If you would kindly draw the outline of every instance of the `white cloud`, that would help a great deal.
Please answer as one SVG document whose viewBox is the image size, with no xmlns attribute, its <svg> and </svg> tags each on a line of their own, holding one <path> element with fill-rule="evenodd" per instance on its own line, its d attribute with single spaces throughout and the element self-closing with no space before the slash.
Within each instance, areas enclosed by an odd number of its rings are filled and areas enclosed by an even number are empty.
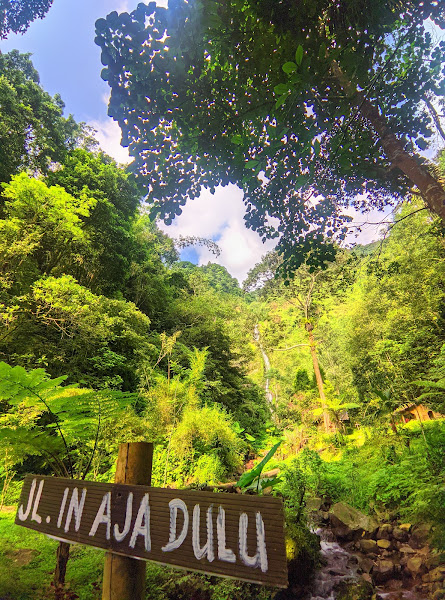
<svg viewBox="0 0 445 600">
<path fill-rule="evenodd" d="M 114 9 L 115 10 L 119 13 L 126 12 L 128 12 L 130 7 L 129 6 L 129 0 L 121 0 L 118 4 Z"/>
<path fill-rule="evenodd" d="M 258 234 L 246 228 L 244 222 L 245 207 L 242 200 L 243 195 L 241 190 L 232 184 L 224 188 L 219 187 L 213 196 L 205 189 L 198 199 L 188 202 L 180 216 L 169 226 L 160 223 L 161 229 L 174 238 L 180 235 L 205 237 L 216 241 L 221 250 L 221 255 L 217 258 L 205 247 L 196 246 L 200 266 L 209 262 L 215 262 L 226 267 L 232 276 L 236 277 L 240 282 L 244 280 L 248 272 L 261 258 L 265 253 L 273 248 L 276 242 L 271 240 L 263 244 Z"/>
<path fill-rule="evenodd" d="M 111 118 L 107 118 L 106 120 L 100 121 L 90 121 L 88 124 L 94 128 L 97 132 L 95 136 L 99 143 L 102 150 L 115 159 L 118 163 L 125 164 L 130 162 L 128 150 L 120 145 L 121 135 L 121 131 L 119 125 Z"/>
<path fill-rule="evenodd" d="M 205 247 L 195 246 L 200 265 L 215 262 L 226 267 L 230 274 L 242 282 L 250 269 L 258 263 L 263 255 L 275 247 L 277 240 L 269 240 L 263 244 L 258 234 L 246 228 L 244 221 L 245 207 L 242 200 L 242 191 L 233 184 L 224 188 L 218 187 L 213 197 L 206 189 L 197 200 L 189 201 L 183 209 L 182 214 L 173 221 L 172 225 L 168 226 L 161 222 L 159 227 L 173 238 L 184 236 L 197 236 L 215 240 L 222 251 L 218 258 Z M 350 208 L 347 212 L 354 219 L 351 225 L 360 225 L 362 231 L 352 228 L 347 239 L 347 244 L 366 244 L 380 238 L 385 225 L 377 225 L 382 221 L 389 221 L 389 206 L 384 212 L 375 210 L 365 214 Z"/>
<path fill-rule="evenodd" d="M 351 208 L 344 212 L 354 219 L 350 224 L 350 229 L 346 241 L 349 244 L 360 244 L 365 245 L 381 238 L 386 228 L 386 224 L 391 221 L 391 213 L 395 207 L 387 206 L 382 212 L 376 209 L 363 213 Z"/>
</svg>

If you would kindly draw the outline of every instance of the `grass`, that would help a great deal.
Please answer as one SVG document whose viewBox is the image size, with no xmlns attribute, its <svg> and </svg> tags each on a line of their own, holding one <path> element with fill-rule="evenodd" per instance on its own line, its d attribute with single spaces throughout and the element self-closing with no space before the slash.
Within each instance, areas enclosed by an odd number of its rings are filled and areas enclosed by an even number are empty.
<svg viewBox="0 0 445 600">
<path fill-rule="evenodd" d="M 50 585 L 54 572 L 56 551 L 58 543 L 37 532 L 15 525 L 13 512 L 3 511 L 0 515 L 0 600 L 42 600 L 50 597 L 51 591 Z M 103 552 L 95 549 L 73 544 L 67 570 L 67 589 L 74 590 L 80 600 L 95 600 L 100 597 L 100 585 L 102 573 Z"/>
</svg>

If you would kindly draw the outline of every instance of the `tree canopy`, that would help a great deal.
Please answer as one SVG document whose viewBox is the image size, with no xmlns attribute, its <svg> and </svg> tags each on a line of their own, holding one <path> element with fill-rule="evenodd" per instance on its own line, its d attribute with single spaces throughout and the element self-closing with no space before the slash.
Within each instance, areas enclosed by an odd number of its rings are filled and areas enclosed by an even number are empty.
<svg viewBox="0 0 445 600">
<path fill-rule="evenodd" d="M 416 186 L 430 209 L 444 218 L 445 191 L 428 171 L 425 160 L 415 153 L 428 147 L 436 121 L 428 108 L 443 91 L 445 42 L 435 45 L 423 22 L 429 17 L 439 26 L 444 26 L 444 8 L 438 2 L 395 2 L 359 0 L 352 2 L 270 2 L 266 0 L 232 0 L 225 2 L 189 2 L 174 0 L 165 8 L 141 4 L 131 14 L 114 12 L 96 22 L 97 42 L 102 48 L 103 77 L 111 87 L 109 112 L 121 125 L 123 142 L 135 159 L 131 169 L 147 194 L 153 213 L 171 222 L 188 199 L 197 198 L 203 186 L 213 191 L 217 185 L 238 184 L 244 191 L 247 224 L 264 236 L 280 236 L 279 246 L 287 267 L 296 267 L 310 249 L 315 262 L 332 255 L 334 239 L 344 239 L 349 218 L 344 210 L 351 206 L 362 210 L 399 202 Z M 281 223 L 274 229 L 268 217 L 277 217 Z M 324 251 L 320 256 L 319 245 L 324 241 Z"/>
<path fill-rule="evenodd" d="M 28 28 L 31 22 L 38 18 L 43 18 L 51 7 L 53 0 L 0 0 L 0 39 L 5 39 L 10 32 L 17 33 L 24 33 Z"/>
<path fill-rule="evenodd" d="M 21 54 L 16 49 L 9 53 L 0 55 L 0 182 L 8 181 L 12 175 L 26 169 L 39 173 L 47 173 L 51 162 L 62 162 L 68 150 L 73 148 L 89 135 L 84 125 L 76 123 L 70 115 L 66 119 L 63 115 L 64 103 L 57 93 L 53 98 L 39 85 L 39 76 L 32 63 L 29 54 Z"/>
</svg>

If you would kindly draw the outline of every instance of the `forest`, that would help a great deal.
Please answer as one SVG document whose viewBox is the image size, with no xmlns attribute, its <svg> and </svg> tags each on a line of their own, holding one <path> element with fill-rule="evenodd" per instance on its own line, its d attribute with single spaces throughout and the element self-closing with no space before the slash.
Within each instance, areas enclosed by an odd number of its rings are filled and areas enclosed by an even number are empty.
<svg viewBox="0 0 445 600">
<path fill-rule="evenodd" d="M 289 587 L 283 590 L 146 563 L 146 600 L 322 600 L 445 600 L 445 142 L 444 121 L 445 41 L 436 41 L 425 25 L 427 19 L 444 34 L 445 12 L 441 2 L 272 2 L 265 0 L 196 1 L 170 0 L 168 8 L 142 3 L 132 12 L 112 13 L 96 22 L 96 44 L 102 49 L 102 77 L 112 89 L 108 112 L 119 124 L 132 161 L 122 166 L 101 149 L 90 126 L 66 115 L 63 99 L 44 90 L 30 55 L 16 50 L 0 54 L 0 592 L 1 600 L 102 599 L 103 551 L 56 540 L 13 524 L 25 475 L 30 473 L 108 483 L 114 480 L 119 445 L 125 442 L 154 442 L 152 486 L 280 497 L 284 504 Z M 243 189 L 247 226 L 277 241 L 240 282 L 218 261 L 218 241 L 190 236 L 175 240 L 159 228 L 160 219 L 170 223 L 189 200 L 233 182 Z M 43 18 L 53 3 L 31 1 L 1 9 L 1 38 L 27 29 L 35 18 Z M 364 222 L 367 212 L 379 208 L 380 236 L 370 243 L 351 242 L 353 208 Z M 214 261 L 199 265 L 181 258 L 183 248 L 205 244 L 214 254 Z"/>
</svg>

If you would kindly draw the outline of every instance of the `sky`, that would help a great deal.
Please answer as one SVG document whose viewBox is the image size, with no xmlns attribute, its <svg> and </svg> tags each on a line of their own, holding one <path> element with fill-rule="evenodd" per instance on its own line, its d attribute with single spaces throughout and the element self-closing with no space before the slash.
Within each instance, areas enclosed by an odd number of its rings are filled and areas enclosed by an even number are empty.
<svg viewBox="0 0 445 600">
<path fill-rule="evenodd" d="M 65 114 L 71 113 L 77 121 L 84 121 L 96 128 L 98 140 L 103 150 L 122 163 L 128 159 L 128 151 L 120 146 L 120 128 L 107 114 L 109 87 L 101 78 L 100 48 L 94 44 L 94 25 L 96 20 L 115 10 L 119 12 L 133 10 L 141 0 L 55 0 L 45 19 L 34 21 L 24 35 L 12 35 L 0 44 L 1 52 L 7 52 L 15 48 L 23 52 L 30 52 L 35 66 L 39 73 L 42 87 L 52 95 L 59 93 L 66 105 Z M 244 209 L 241 190 L 233 185 L 217 189 L 213 197 L 207 190 L 197 199 L 188 203 L 180 216 L 169 227 L 160 222 L 160 227 L 173 238 L 183 235 L 210 238 L 217 242 L 222 252 L 218 259 L 204 246 L 184 250 L 181 255 L 183 259 L 202 264 L 217 262 L 225 266 L 231 274 L 241 282 L 246 277 L 247 273 L 275 245 L 274 240 L 263 243 L 257 234 L 244 226 Z M 378 237 L 378 226 L 365 226 L 357 240 L 351 235 L 350 242 L 368 243 Z M 384 218 L 384 214 L 375 212 L 365 216 L 359 215 L 358 221 L 379 222 Z"/>
</svg>

